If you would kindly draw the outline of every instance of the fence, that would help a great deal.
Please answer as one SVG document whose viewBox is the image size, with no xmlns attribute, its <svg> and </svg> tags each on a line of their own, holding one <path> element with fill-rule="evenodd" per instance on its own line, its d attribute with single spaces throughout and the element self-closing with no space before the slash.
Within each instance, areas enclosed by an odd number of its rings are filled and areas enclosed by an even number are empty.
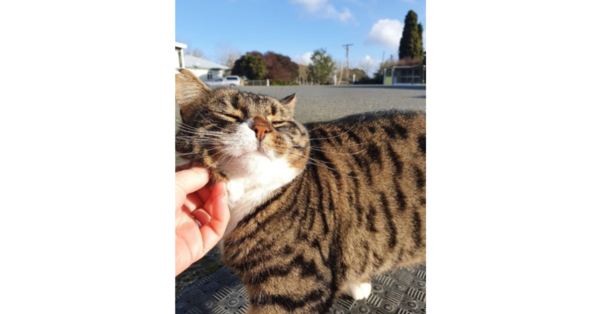
<svg viewBox="0 0 600 314">
<path fill-rule="evenodd" d="M 269 80 L 267 79 L 265 80 L 248 80 L 244 81 L 244 86 L 269 86 Z"/>
<path fill-rule="evenodd" d="M 267 80 L 246 80 L 243 82 L 243 86 L 270 86 L 271 84 L 270 79 L 265 79 Z M 300 78 L 292 82 L 298 85 L 310 86 L 313 85 L 321 85 L 317 83 L 310 80 Z M 330 77 L 326 84 L 336 85 L 335 82 L 335 76 L 331 76 L 333 77 Z M 345 81 L 340 84 L 337 85 L 348 85 Z"/>
</svg>

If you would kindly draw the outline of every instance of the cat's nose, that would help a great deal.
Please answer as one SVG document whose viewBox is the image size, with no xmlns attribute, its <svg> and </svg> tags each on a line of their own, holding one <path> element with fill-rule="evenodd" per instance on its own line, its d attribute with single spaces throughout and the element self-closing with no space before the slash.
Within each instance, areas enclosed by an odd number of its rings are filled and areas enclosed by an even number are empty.
<svg viewBox="0 0 600 314">
<path fill-rule="evenodd" d="M 263 118 L 259 117 L 255 117 L 254 119 L 254 123 L 252 127 L 256 135 L 256 138 L 260 141 L 261 141 L 265 138 L 266 134 L 272 131 L 274 131 L 273 130 L 268 121 Z"/>
<path fill-rule="evenodd" d="M 262 141 L 267 133 L 270 132 L 269 128 L 261 125 L 255 125 L 253 128 L 256 134 L 257 139 L 260 141 Z"/>
</svg>

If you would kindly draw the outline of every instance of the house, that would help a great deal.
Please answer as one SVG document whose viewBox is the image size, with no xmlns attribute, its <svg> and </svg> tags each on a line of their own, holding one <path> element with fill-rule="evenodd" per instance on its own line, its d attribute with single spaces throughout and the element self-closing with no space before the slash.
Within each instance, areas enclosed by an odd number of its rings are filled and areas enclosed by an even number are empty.
<svg viewBox="0 0 600 314">
<path fill-rule="evenodd" d="M 403 85 L 426 84 L 426 65 L 413 65 L 411 66 L 394 66 L 391 68 L 384 69 L 383 75 L 384 79 L 383 85 Z"/>
<path fill-rule="evenodd" d="M 183 50 L 187 48 L 187 45 L 181 43 L 175 42 L 176 60 L 176 69 L 183 68 L 184 68 L 185 65 L 184 60 L 184 52 Z"/>
<path fill-rule="evenodd" d="M 204 81 L 210 81 L 216 78 L 224 77 L 223 76 L 225 72 L 231 69 L 226 66 L 215 63 L 201 58 L 189 55 L 184 55 L 184 62 L 185 68 L 193 73 L 197 76 Z"/>
</svg>

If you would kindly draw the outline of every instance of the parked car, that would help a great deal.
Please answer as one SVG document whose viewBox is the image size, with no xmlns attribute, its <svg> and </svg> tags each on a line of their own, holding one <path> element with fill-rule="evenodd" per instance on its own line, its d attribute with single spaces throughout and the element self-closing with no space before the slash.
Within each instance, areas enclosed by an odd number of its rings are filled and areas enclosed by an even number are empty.
<svg viewBox="0 0 600 314">
<path fill-rule="evenodd" d="M 210 86 L 229 86 L 231 87 L 238 86 L 242 85 L 241 80 L 239 76 L 227 76 L 223 78 L 216 78 L 210 81 L 203 82 L 207 85 Z"/>
</svg>

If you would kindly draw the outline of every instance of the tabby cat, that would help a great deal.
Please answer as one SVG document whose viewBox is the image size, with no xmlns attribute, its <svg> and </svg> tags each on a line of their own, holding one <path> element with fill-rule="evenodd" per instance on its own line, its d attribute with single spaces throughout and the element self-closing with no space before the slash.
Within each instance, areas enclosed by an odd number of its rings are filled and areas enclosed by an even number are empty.
<svg viewBox="0 0 600 314">
<path fill-rule="evenodd" d="M 213 180 L 227 180 L 231 218 L 221 245 L 224 262 L 238 273 L 247 290 L 250 300 L 249 313 L 327 313 L 335 299 L 345 292 L 355 299 L 368 298 L 371 289 L 370 277 L 400 267 L 424 262 L 426 254 L 425 178 L 425 115 L 417 112 L 387 111 L 349 116 L 335 121 L 302 125 L 294 120 L 295 94 L 279 100 L 270 97 L 229 89 L 211 90 L 189 71 L 181 70 L 176 76 L 176 99 L 180 107 L 182 121 L 176 139 L 176 149 L 182 157 L 199 162 L 210 169 Z"/>
</svg>

